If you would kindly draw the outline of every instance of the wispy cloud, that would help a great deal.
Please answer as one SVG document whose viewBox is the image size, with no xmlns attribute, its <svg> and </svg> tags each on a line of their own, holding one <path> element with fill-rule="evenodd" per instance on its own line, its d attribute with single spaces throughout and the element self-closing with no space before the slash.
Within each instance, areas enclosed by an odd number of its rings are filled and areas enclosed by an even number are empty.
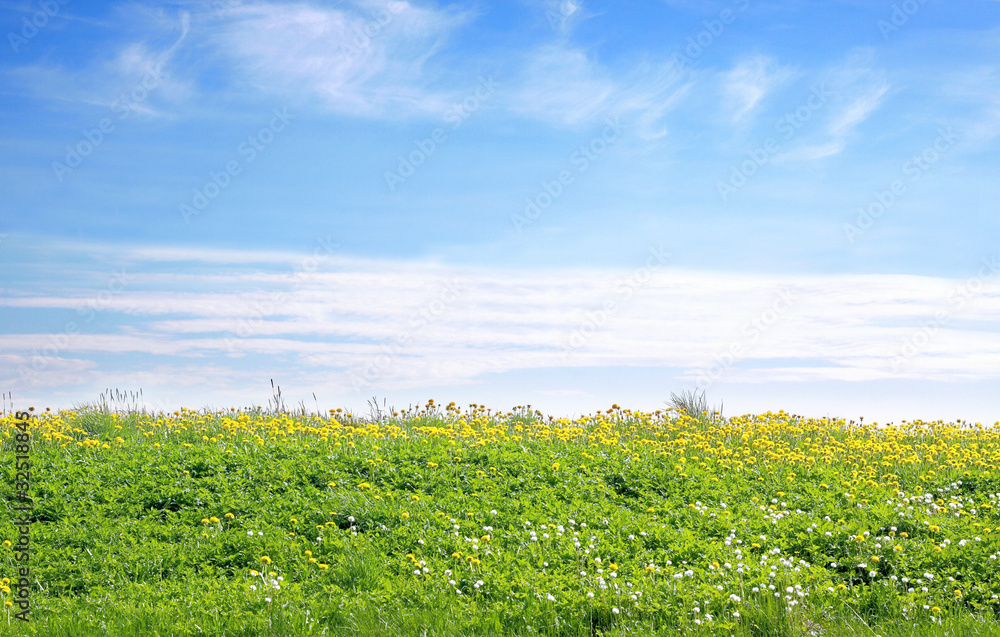
<svg viewBox="0 0 1000 637">
<path fill-rule="evenodd" d="M 881 108 L 892 88 L 883 71 L 875 66 L 874 55 L 871 51 L 863 49 L 850 54 L 847 60 L 821 75 L 817 85 L 832 95 L 829 106 L 824 106 L 822 114 L 826 117 L 826 124 L 818 134 L 804 136 L 802 142 L 775 158 L 775 162 L 792 160 L 796 161 L 821 159 L 841 153 L 856 136 L 858 128 Z"/>
<path fill-rule="evenodd" d="M 236 80 L 252 85 L 258 91 L 280 91 L 316 96 L 328 110 L 355 115 L 408 115 L 442 111 L 447 106 L 447 95 L 427 88 L 434 81 L 425 71 L 425 66 L 453 30 L 468 19 L 468 14 L 419 6 L 400 0 L 393 0 L 387 3 L 354 2 L 332 9 L 303 4 L 257 3 L 237 6 L 225 12 L 218 30 L 209 38 L 237 70 Z"/>
<path fill-rule="evenodd" d="M 743 59 L 731 70 L 722 74 L 722 91 L 725 97 L 725 105 L 734 123 L 739 123 L 748 119 L 762 100 L 770 93 L 792 78 L 795 74 L 794 70 L 786 66 L 780 66 L 774 58 L 758 54 Z"/>
<path fill-rule="evenodd" d="M 666 134 L 663 116 L 677 106 L 690 86 L 680 69 L 669 63 L 642 62 L 622 73 L 604 67 L 592 59 L 584 49 L 560 40 L 534 49 L 525 54 L 522 75 L 510 84 L 515 85 L 506 102 L 510 111 L 523 116 L 562 126 L 573 126 L 590 124 L 611 116 L 634 117 L 640 137 L 652 139 Z"/>
<path fill-rule="evenodd" d="M 129 16 L 145 26 L 141 36 L 103 45 L 96 55 L 83 61 L 75 60 L 61 64 L 44 61 L 4 69 L 4 73 L 18 90 L 37 99 L 129 110 L 150 115 L 166 115 L 170 112 L 157 105 L 180 102 L 193 95 L 193 83 L 183 74 L 175 74 L 173 65 L 179 52 L 188 40 L 191 30 L 191 14 L 183 10 L 175 16 L 151 15 L 147 12 Z M 168 44 L 161 41 L 168 38 L 173 41 Z"/>
<path fill-rule="evenodd" d="M 230 264 L 210 273 L 211 287 L 197 277 L 176 276 L 171 290 L 163 290 L 162 260 L 135 266 L 126 289 L 103 302 L 104 324 L 123 328 L 75 334 L 34 381 L 46 386 L 61 383 L 89 357 L 139 355 L 167 366 L 192 359 L 208 359 L 246 371 L 248 357 L 258 361 L 262 375 L 277 360 L 292 361 L 299 373 L 349 391 L 351 371 L 360 369 L 409 335 L 400 354 L 381 370 L 377 385 L 384 389 L 426 387 L 430 383 L 471 383 L 485 373 L 558 367 L 646 366 L 688 369 L 692 378 L 736 341 L 747 345 L 742 360 L 727 373 L 732 380 L 857 380 L 905 377 L 924 379 L 1000 378 L 1000 333 L 988 326 L 1000 308 L 1000 291 L 991 280 L 954 322 L 941 328 L 922 353 L 898 371 L 890 369 L 890 359 L 917 326 L 945 304 L 955 282 L 932 277 L 869 275 L 795 276 L 774 277 L 709 273 L 674 269 L 658 271 L 624 301 L 619 290 L 628 273 L 572 268 L 515 272 L 499 269 L 444 266 L 419 262 L 374 263 L 347 259 L 321 269 L 293 286 L 278 273 L 255 266 L 234 273 Z M 85 298 L 101 294 L 99 289 L 78 289 L 57 295 L 8 291 L 0 307 L 74 312 Z M 57 333 L 0 333 L 0 350 L 21 362 L 7 368 L 5 382 L 17 384 L 16 368 L 60 337 Z M 792 304 L 776 326 L 750 341 L 747 326 L 770 307 L 778 289 L 791 296 Z M 585 343 L 563 356 L 575 330 L 610 298 L 623 302 L 612 318 L 589 332 Z M 452 300 L 429 313 L 446 286 L 456 291 Z M 244 263 L 266 263 L 274 257 L 267 252 Z"/>
</svg>

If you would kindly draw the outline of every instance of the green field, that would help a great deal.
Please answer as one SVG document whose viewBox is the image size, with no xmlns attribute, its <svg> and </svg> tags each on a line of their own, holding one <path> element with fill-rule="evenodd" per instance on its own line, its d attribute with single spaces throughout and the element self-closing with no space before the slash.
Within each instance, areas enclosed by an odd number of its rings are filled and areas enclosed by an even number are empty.
<svg viewBox="0 0 1000 637">
<path fill-rule="evenodd" d="M 18 569 L 17 420 L 1 418 L 0 572 L 5 575 L 0 635 L 119 636 L 482 635 L 1000 635 L 1000 501 L 1000 426 L 914 422 L 891 426 L 808 419 L 782 412 L 729 418 L 671 412 L 635 413 L 618 407 L 573 421 L 547 418 L 525 406 L 504 413 L 432 403 L 373 421 L 340 412 L 298 415 L 249 410 L 163 414 L 119 413 L 93 408 L 41 413 L 30 421 L 30 620 L 17 621 Z"/>
</svg>

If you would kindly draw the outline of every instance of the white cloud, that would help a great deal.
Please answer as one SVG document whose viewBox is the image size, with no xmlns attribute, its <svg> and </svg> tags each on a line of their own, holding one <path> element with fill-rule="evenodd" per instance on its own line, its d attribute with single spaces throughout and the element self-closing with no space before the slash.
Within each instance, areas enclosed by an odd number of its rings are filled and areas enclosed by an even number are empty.
<svg viewBox="0 0 1000 637">
<path fill-rule="evenodd" d="M 653 140 L 667 133 L 662 118 L 680 102 L 690 86 L 690 81 L 684 82 L 684 73 L 672 64 L 639 63 L 631 71 L 617 73 L 596 63 L 584 49 L 560 41 L 532 49 L 526 56 L 522 74 L 509 83 L 513 89 L 507 93 L 507 108 L 514 113 L 563 126 L 590 125 L 610 117 L 626 118 L 640 137 Z"/>
<path fill-rule="evenodd" d="M 189 98 L 193 93 L 191 81 L 174 73 L 175 59 L 189 37 L 191 29 L 191 15 L 183 11 L 173 18 L 140 11 L 129 17 L 148 27 L 140 38 L 113 45 L 95 55 L 93 60 L 87 60 L 80 67 L 72 69 L 41 62 L 21 67 L 10 68 L 5 71 L 11 82 L 37 98 L 112 108 L 117 116 L 121 116 L 125 109 L 153 116 L 162 116 L 169 113 L 162 107 L 164 103 L 175 103 Z M 172 40 L 169 44 L 162 44 L 163 39 Z"/>
<path fill-rule="evenodd" d="M 217 367 L 262 374 L 275 365 L 290 366 L 296 374 L 348 392 L 354 378 L 376 368 L 375 387 L 391 389 L 474 383 L 481 375 L 513 370 L 631 366 L 681 368 L 694 378 L 738 342 L 744 349 L 737 363 L 723 372 L 727 382 L 862 380 L 900 378 L 943 380 L 1000 378 L 1000 333 L 988 326 L 1000 310 L 1000 289 L 993 279 L 911 356 L 895 369 L 890 365 L 905 343 L 940 309 L 950 309 L 950 295 L 960 282 L 917 276 L 857 275 L 764 277 L 667 269 L 652 272 L 644 284 L 625 283 L 639 272 L 559 269 L 518 272 L 408 262 L 388 266 L 367 261 L 342 260 L 293 285 L 269 272 L 232 272 L 231 266 L 211 274 L 213 292 L 177 289 L 189 284 L 202 289 L 200 278 L 178 278 L 170 290 L 162 290 L 161 274 L 134 273 L 128 287 L 101 304 L 103 331 L 97 334 L 81 323 L 80 333 L 60 341 L 59 333 L 10 333 L 0 336 L 0 350 L 11 356 L 7 381 L 19 387 L 17 369 L 54 342 L 61 342 L 50 362 L 31 382 L 57 385 L 70 373 L 112 356 L 124 369 L 133 369 L 133 356 L 172 368 L 191 360 L 212 360 Z M 9 308 L 39 308 L 74 316 L 82 298 L 100 296 L 100 288 L 61 295 L 7 292 L 0 305 Z M 771 314 L 778 290 L 788 290 L 792 303 L 773 320 Z M 754 320 L 770 322 L 768 329 L 751 330 Z M 601 314 L 606 301 L 616 302 L 615 311 Z M 251 280 L 254 292 L 238 292 Z"/>
<path fill-rule="evenodd" d="M 870 87 L 861 95 L 849 102 L 834 118 L 829 125 L 829 133 L 836 138 L 842 139 L 847 136 L 859 125 L 868 119 L 870 115 L 880 107 L 884 96 L 889 89 L 889 85 L 881 82 Z"/>
<path fill-rule="evenodd" d="M 238 70 L 241 77 L 260 90 L 307 94 L 317 97 L 331 110 L 357 115 L 412 114 L 444 111 L 449 96 L 426 88 L 431 79 L 424 72 L 425 61 L 435 53 L 452 30 L 467 19 L 465 15 L 444 10 L 420 7 L 405 1 L 394 0 L 385 4 L 353 2 L 336 9 L 319 8 L 305 4 L 257 3 L 237 6 L 227 11 L 217 33 L 210 39 Z"/>
<path fill-rule="evenodd" d="M 870 50 L 862 49 L 851 53 L 845 61 L 826 72 L 814 86 L 820 88 L 820 94 L 830 94 L 816 112 L 816 119 L 824 118 L 826 123 L 819 134 L 806 136 L 788 150 L 774 158 L 775 162 L 823 159 L 843 152 L 857 136 L 857 129 L 875 113 L 883 104 L 892 87 L 882 70 L 875 68 L 874 55 Z"/>
<path fill-rule="evenodd" d="M 743 59 L 731 70 L 721 75 L 722 91 L 725 96 L 725 105 L 732 114 L 731 118 L 734 123 L 739 123 L 747 119 L 754 111 L 759 103 L 772 91 L 793 77 L 794 71 L 789 67 L 780 67 L 773 58 L 758 54 Z"/>
</svg>

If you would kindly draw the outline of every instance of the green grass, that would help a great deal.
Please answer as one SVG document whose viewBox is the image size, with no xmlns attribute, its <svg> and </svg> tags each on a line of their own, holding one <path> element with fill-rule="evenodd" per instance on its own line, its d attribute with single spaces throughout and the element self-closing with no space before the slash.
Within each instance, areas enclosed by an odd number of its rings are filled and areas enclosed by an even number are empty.
<svg viewBox="0 0 1000 637">
<path fill-rule="evenodd" d="M 998 635 L 1000 526 L 1000 432 L 995 428 L 965 428 L 935 423 L 891 430 L 780 414 L 713 420 L 615 410 L 576 422 L 551 421 L 523 408 L 499 415 L 430 406 L 374 424 L 344 416 L 341 424 L 319 417 L 233 412 L 155 417 L 85 409 L 44 416 L 32 425 L 32 621 L 18 622 L 10 608 L 0 612 L 0 635 L 146 636 L 477 635 L 623 636 L 628 635 L 882 635 Z M 1 419 L 0 540 L 17 541 L 14 519 L 14 420 Z M 1 548 L 0 571 L 11 578 L 17 566 L 11 548 Z"/>
</svg>

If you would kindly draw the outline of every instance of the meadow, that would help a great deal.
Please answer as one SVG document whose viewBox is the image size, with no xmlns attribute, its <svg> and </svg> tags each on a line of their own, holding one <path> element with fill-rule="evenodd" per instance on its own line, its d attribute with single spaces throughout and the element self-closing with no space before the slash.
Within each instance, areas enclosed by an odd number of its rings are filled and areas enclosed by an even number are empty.
<svg viewBox="0 0 1000 637">
<path fill-rule="evenodd" d="M 506 412 L 430 402 L 423 406 L 361 418 L 337 409 L 324 414 L 255 408 L 151 414 L 90 406 L 59 412 L 39 410 L 31 420 L 31 622 L 15 620 L 16 542 L 16 418 L 0 418 L 0 573 L 0 633 L 5 635 L 114 636 L 496 635 L 607 636 L 644 635 L 1000 635 L 1000 425 L 915 421 L 893 425 L 801 417 L 781 411 L 730 418 L 671 410 L 640 414 L 618 406 L 574 420 L 549 418 L 525 405 Z"/>
</svg>

